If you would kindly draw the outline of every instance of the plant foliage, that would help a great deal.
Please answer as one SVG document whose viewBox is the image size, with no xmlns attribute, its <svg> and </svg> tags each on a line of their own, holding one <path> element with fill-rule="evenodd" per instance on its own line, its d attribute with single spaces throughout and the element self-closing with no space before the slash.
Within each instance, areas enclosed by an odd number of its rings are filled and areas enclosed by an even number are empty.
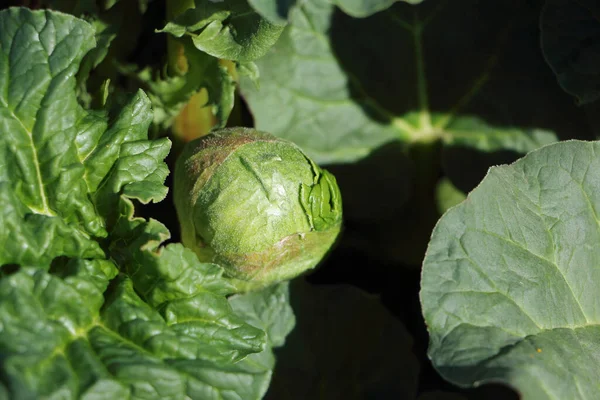
<svg viewBox="0 0 600 400">
<path fill-rule="evenodd" d="M 596 399 L 600 390 L 600 303 L 596 294 L 600 281 L 600 161 L 597 137 L 600 126 L 600 8 L 594 0 L 226 0 L 7 0 L 0 5 L 0 399 L 328 399 Z M 184 188 L 175 171 L 176 161 L 187 173 Z M 246 147 L 258 130 L 262 139 Z"/>
</svg>

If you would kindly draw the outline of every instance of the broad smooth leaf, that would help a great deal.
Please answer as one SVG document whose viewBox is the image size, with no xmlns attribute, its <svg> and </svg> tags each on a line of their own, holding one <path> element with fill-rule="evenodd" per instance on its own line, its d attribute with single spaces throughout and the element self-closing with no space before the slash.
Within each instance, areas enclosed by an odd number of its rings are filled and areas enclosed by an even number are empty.
<svg viewBox="0 0 600 400">
<path fill-rule="evenodd" d="M 423 0 L 333 0 L 332 3 L 338 6 L 346 13 L 354 17 L 367 17 L 388 8 L 398 1 L 403 1 L 412 4 L 418 4 Z"/>
<path fill-rule="evenodd" d="M 520 391 L 524 399 L 595 399 L 598 393 L 600 352 L 597 338 L 600 333 L 600 301 L 597 295 L 600 271 L 597 267 L 600 261 L 598 211 L 600 207 L 600 181 L 596 173 L 600 168 L 600 142 L 569 141 L 550 145 L 534 151 L 510 166 L 493 167 L 484 180 L 463 203 L 445 213 L 434 230 L 423 266 L 421 300 L 424 315 L 430 334 L 429 355 L 438 371 L 449 380 L 461 386 L 476 386 L 486 382 L 504 382 Z"/>
<path fill-rule="evenodd" d="M 348 285 L 314 286 L 299 280 L 291 283 L 290 298 L 298 323 L 286 341 L 286 345 L 275 352 L 278 360 L 272 384 L 267 395 L 266 399 L 342 399 L 346 400 L 377 399 L 415 399 L 417 385 L 418 363 L 412 352 L 412 339 L 402 324 L 385 309 L 377 297 L 368 295 L 360 290 Z"/>
<path fill-rule="evenodd" d="M 564 90 L 577 98 L 580 104 L 590 103 L 600 98 L 600 4 L 594 0 L 547 0 L 541 19 L 541 28 L 542 48 L 547 61 L 556 75 L 559 83 Z"/>
<path fill-rule="evenodd" d="M 383 261 L 417 266 L 421 263 L 432 228 L 439 217 L 434 200 L 434 191 L 440 175 L 445 174 L 457 188 L 468 191 L 478 184 L 491 164 L 513 162 L 524 153 L 555 140 L 554 129 L 560 133 L 585 132 L 589 129 L 579 114 L 583 114 L 556 85 L 539 49 L 539 32 L 535 29 L 540 11 L 527 2 L 492 0 L 485 2 L 470 0 L 458 7 L 447 1 L 425 1 L 418 5 L 398 3 L 384 11 L 362 19 L 349 17 L 324 0 L 307 0 L 291 12 L 291 21 L 275 46 L 267 55 L 256 62 L 261 72 L 260 87 L 242 78 L 241 87 L 258 128 L 295 142 L 319 163 L 335 165 L 344 198 L 350 201 L 346 214 L 347 237 L 352 239 L 352 245 Z M 397 153 L 378 163 L 381 168 L 363 169 L 395 145 Z M 404 194 L 386 195 L 406 187 Z M 353 170 L 362 172 L 354 177 Z"/>
<path fill-rule="evenodd" d="M 287 23 L 288 17 L 291 10 L 298 5 L 302 4 L 302 0 L 248 0 L 251 6 L 262 16 L 272 22 L 278 24 L 283 24 Z M 386 9 L 398 1 L 404 1 L 408 3 L 415 4 L 419 3 L 423 0 L 333 0 L 332 3 L 340 7 L 343 11 L 352 16 L 357 17 L 366 17 Z"/>
<path fill-rule="evenodd" d="M 283 30 L 282 26 L 274 24 L 263 18 L 251 8 L 246 0 L 234 0 L 219 2 L 196 0 L 194 8 L 190 8 L 170 22 L 160 31 L 179 37 L 189 33 L 196 48 L 215 57 L 230 60 L 244 62 L 252 61 L 263 56 L 277 40 Z"/>
<path fill-rule="evenodd" d="M 406 143 L 440 141 L 449 145 L 459 140 L 486 152 L 492 144 L 514 149 L 529 141 L 535 129 L 558 128 L 570 132 L 572 128 L 555 116 L 565 112 L 578 112 L 561 91 L 548 85 L 553 79 L 539 51 L 537 32 L 528 32 L 539 16 L 539 10 L 518 0 L 481 2 L 471 0 L 457 8 L 449 1 L 433 1 L 415 5 L 399 3 L 368 18 L 357 19 L 345 15 L 325 0 L 306 0 L 291 12 L 290 23 L 273 49 L 256 62 L 261 72 L 260 89 L 242 79 L 242 91 L 254 116 L 256 127 L 296 142 L 320 163 L 351 162 L 364 157 L 386 142 L 398 140 Z M 523 65 L 528 66 L 528 80 L 523 80 Z"/>
<path fill-rule="evenodd" d="M 287 23 L 290 11 L 299 3 L 303 0 L 248 0 L 248 2 L 254 10 L 264 18 L 273 23 L 281 25 Z"/>
</svg>

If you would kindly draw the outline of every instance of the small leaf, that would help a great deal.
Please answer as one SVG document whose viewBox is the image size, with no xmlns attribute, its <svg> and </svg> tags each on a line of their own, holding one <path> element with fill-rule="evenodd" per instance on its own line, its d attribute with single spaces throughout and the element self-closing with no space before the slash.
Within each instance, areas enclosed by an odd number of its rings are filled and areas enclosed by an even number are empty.
<svg viewBox="0 0 600 400">
<path fill-rule="evenodd" d="M 246 322 L 254 326 L 259 327 L 267 333 L 269 342 L 271 347 L 279 347 L 283 345 L 285 341 L 285 337 L 291 332 L 295 324 L 295 318 L 289 302 L 289 282 L 284 282 L 266 288 L 261 290 L 231 297 L 229 301 L 235 311 L 239 315 L 243 316 Z"/>
<path fill-rule="evenodd" d="M 216 127 L 224 127 L 233 107 L 234 101 L 235 82 L 225 67 L 220 64 L 218 59 L 196 50 L 188 40 L 181 40 L 188 68 L 185 74 L 164 78 L 155 77 L 150 69 L 145 69 L 134 76 L 143 83 L 148 91 L 154 110 L 154 124 L 164 130 L 170 127 L 191 98 L 202 89 L 206 89 L 208 97 L 206 105 L 212 108 L 211 114 L 216 117 Z"/>
<path fill-rule="evenodd" d="M 177 37 L 181 37 L 185 34 L 191 35 L 194 45 L 200 50 L 215 57 L 234 61 L 247 62 L 255 60 L 263 56 L 277 40 L 283 29 L 281 25 L 276 25 L 266 20 L 253 10 L 245 0 L 233 0 L 225 2 L 216 2 L 200 0 L 196 0 L 195 7 L 187 10 L 165 26 L 160 32 L 169 33 Z"/>
<path fill-rule="evenodd" d="M 465 194 L 454 186 L 449 179 L 443 178 L 438 184 L 436 188 L 436 198 L 438 210 L 441 215 L 448 210 L 461 202 L 467 198 Z"/>
</svg>

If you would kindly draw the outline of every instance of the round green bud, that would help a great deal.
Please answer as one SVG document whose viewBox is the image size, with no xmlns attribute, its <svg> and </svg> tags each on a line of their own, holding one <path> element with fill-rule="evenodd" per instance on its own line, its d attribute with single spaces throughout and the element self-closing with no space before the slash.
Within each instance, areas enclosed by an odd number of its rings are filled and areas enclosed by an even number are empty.
<svg viewBox="0 0 600 400">
<path fill-rule="evenodd" d="M 317 265 L 334 243 L 341 229 L 342 217 L 341 195 L 334 176 L 318 167 L 296 144 L 253 129 L 233 128 L 219 130 L 188 143 L 177 161 L 175 169 L 174 196 L 184 245 L 194 250 L 201 261 L 219 263 L 242 292 L 292 278 Z"/>
</svg>

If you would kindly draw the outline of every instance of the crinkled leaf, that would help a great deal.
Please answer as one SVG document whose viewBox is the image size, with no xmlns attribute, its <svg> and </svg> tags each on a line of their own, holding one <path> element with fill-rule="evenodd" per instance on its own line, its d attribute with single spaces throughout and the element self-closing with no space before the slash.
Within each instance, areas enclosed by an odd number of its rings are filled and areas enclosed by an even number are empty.
<svg viewBox="0 0 600 400">
<path fill-rule="evenodd" d="M 600 305 L 596 285 L 600 280 L 598 244 L 600 240 L 598 217 L 600 182 L 594 172 L 600 168 L 600 143 L 572 141 L 550 145 L 532 152 L 512 165 L 492 168 L 484 180 L 463 203 L 447 212 L 434 230 L 423 266 L 421 300 L 424 314 L 430 333 L 429 355 L 438 371 L 449 380 L 462 386 L 470 386 L 492 381 L 507 383 L 520 391 L 524 399 L 556 398 L 561 399 L 591 399 L 597 396 L 599 375 L 596 367 L 600 361 L 597 338 L 600 331 Z"/>
<path fill-rule="evenodd" d="M 259 398 L 255 396 L 245 396 L 251 392 L 246 385 L 251 383 L 252 368 L 234 364 L 229 359 L 241 359 L 247 351 L 259 351 L 264 343 L 264 332 L 239 322 L 238 332 L 243 338 L 235 342 L 225 341 L 217 328 L 211 328 L 210 324 L 223 325 L 224 317 L 212 303 L 214 314 L 189 309 L 183 320 L 166 319 L 137 295 L 130 280 L 122 277 L 111 283 L 104 306 L 102 292 L 117 269 L 110 262 L 76 260 L 67 265 L 69 272 L 63 279 L 40 270 L 30 271 L 22 270 L 0 281 L 0 320 L 4 328 L 0 332 L 0 345 L 3 355 L 3 380 L 14 399 L 37 398 L 41 395 L 72 399 L 101 394 L 111 398 L 175 398 L 222 399 Z M 164 307 L 181 309 L 175 300 Z M 227 301 L 221 296 L 223 310 L 227 311 Z"/>
<path fill-rule="evenodd" d="M 272 384 L 267 395 L 269 399 L 360 399 L 415 398 L 417 386 L 418 364 L 412 352 L 412 339 L 401 324 L 382 306 L 378 298 L 367 295 L 360 290 L 347 285 L 325 286 L 312 286 L 300 281 L 292 282 L 290 298 L 298 323 L 287 339 L 285 346 L 276 351 L 278 360 Z"/>
<path fill-rule="evenodd" d="M 0 197 L 3 206 L 0 215 L 0 265 L 11 263 L 0 275 L 0 395 L 13 399 L 48 398 L 147 398 L 258 399 L 265 392 L 273 365 L 246 359 L 251 353 L 261 353 L 266 345 L 266 332 L 249 325 L 233 311 L 225 296 L 233 290 L 217 265 L 200 263 L 192 252 L 177 244 L 160 247 L 170 234 L 160 222 L 134 218 L 133 199 L 143 203 L 162 200 L 167 193 L 163 183 L 168 172 L 163 160 L 171 147 L 167 139 L 148 141 L 146 132 L 152 119 L 149 100 L 141 91 L 109 112 L 84 110 L 77 102 L 75 74 L 84 55 L 94 45 L 94 31 L 88 23 L 65 14 L 24 9 L 0 11 L 0 86 L 4 88 L 0 97 L 0 171 Z"/>
<path fill-rule="evenodd" d="M 228 299 L 235 312 L 243 318 L 247 323 L 260 328 L 267 333 L 267 346 L 262 352 L 249 355 L 244 361 L 247 365 L 252 365 L 258 374 L 262 369 L 264 383 L 263 390 L 260 394 L 261 399 L 265 394 L 271 381 L 272 372 L 275 366 L 275 357 L 272 349 L 283 345 L 286 337 L 295 326 L 295 318 L 289 300 L 289 282 L 284 282 L 264 289 L 234 296 Z"/>
<path fill-rule="evenodd" d="M 169 233 L 162 224 L 133 217 L 133 205 L 128 199 L 122 199 L 120 203 L 121 216 L 110 233 L 111 243 L 109 250 L 119 269 L 129 275 L 107 284 L 117 273 L 117 267 L 110 261 L 72 259 L 64 265 L 55 264 L 56 275 L 25 268 L 0 280 L 0 327 L 0 349 L 6 357 L 5 367 L 8 374 L 4 381 L 15 399 L 60 393 L 67 398 L 75 398 L 92 393 L 104 393 L 115 398 L 154 398 L 259 399 L 267 388 L 273 364 L 246 359 L 249 354 L 261 352 L 266 344 L 266 334 L 262 331 L 245 323 L 243 318 L 235 314 L 224 295 L 233 291 L 233 287 L 222 277 L 223 270 L 216 265 L 200 263 L 194 253 L 178 244 L 159 247 Z"/>
<path fill-rule="evenodd" d="M 120 217 L 111 234 L 112 243 L 110 249 L 112 255 L 122 267 L 135 284 L 136 288 L 152 306 L 157 307 L 167 301 L 180 298 L 190 298 L 200 290 L 205 290 L 222 295 L 232 294 L 235 290 L 234 286 L 222 278 L 222 269 L 215 264 L 199 263 L 191 250 L 184 248 L 179 244 L 172 244 L 166 247 L 161 247 L 162 243 L 170 238 L 170 233 L 163 224 L 155 220 L 147 220 L 133 217 L 134 210 L 131 201 L 120 201 Z"/>
<path fill-rule="evenodd" d="M 541 19 L 541 28 L 542 48 L 547 61 L 557 77 L 559 83 L 564 90 L 577 98 L 580 105 L 600 99 L 600 4 L 594 0 L 547 0 Z"/>
<path fill-rule="evenodd" d="M 229 301 L 236 313 L 244 318 L 247 323 L 260 328 L 267 333 L 269 343 L 271 347 L 278 347 L 283 345 L 285 341 L 285 337 L 291 332 L 295 324 L 295 317 L 289 301 L 289 282 L 284 282 L 266 288 L 261 290 L 231 297 Z"/>
<path fill-rule="evenodd" d="M 160 32 L 169 33 L 177 37 L 181 37 L 186 33 L 190 35 L 196 48 L 215 57 L 229 60 L 245 62 L 252 61 L 263 56 L 276 41 L 283 30 L 282 26 L 274 24 L 263 18 L 253 10 L 246 0 L 234 0 L 219 2 L 196 0 L 195 7 L 187 10 L 165 26 Z"/>
<path fill-rule="evenodd" d="M 48 267 L 52 259 L 59 255 L 67 255 L 87 257 L 95 257 L 104 256 L 96 241 L 91 240 L 85 231 L 76 226 L 69 224 L 59 217 L 48 216 L 35 213 L 23 203 L 9 183 L 0 181 L 0 202 L 2 206 L 0 212 L 0 245 L 3 249 L 0 253 L 0 265 L 9 264 L 37 265 Z"/>
<path fill-rule="evenodd" d="M 142 4 L 147 0 L 139 0 L 139 8 L 136 4 L 136 0 L 123 2 L 116 0 L 38 0 L 36 8 L 47 8 L 67 13 L 86 20 L 95 28 L 96 46 L 87 53 L 82 62 L 77 76 L 78 86 L 78 95 L 81 103 L 86 107 L 100 108 L 104 107 L 103 96 L 105 81 L 112 80 L 113 84 L 119 80 L 118 70 L 115 66 L 126 61 L 134 50 L 141 31 L 143 9 Z"/>
<path fill-rule="evenodd" d="M 182 40 L 182 45 L 184 49 L 188 67 L 187 71 L 184 75 L 170 77 L 163 79 L 154 77 L 151 69 L 145 69 L 136 76 L 146 85 L 154 110 L 154 123 L 163 129 L 170 127 L 177 116 L 193 95 L 203 88 L 207 90 L 208 96 L 207 105 L 212 106 L 212 112 L 217 120 L 217 127 L 224 127 L 233 107 L 234 102 L 235 82 L 224 66 L 220 64 L 218 59 L 196 50 L 188 40 Z"/>
<path fill-rule="evenodd" d="M 121 194 L 124 198 L 135 199 L 144 204 L 151 201 L 158 202 L 164 199 L 168 190 L 163 184 L 169 172 L 167 166 L 162 160 L 168 155 L 170 148 L 170 143 L 167 138 L 152 141 L 146 140 L 125 143 L 121 147 L 120 156 L 100 185 L 93 197 L 99 212 L 107 218 L 112 223 L 116 217 L 120 197 L 116 197 L 115 194 Z"/>
<path fill-rule="evenodd" d="M 193 398 L 216 398 L 220 395 L 227 399 L 260 399 L 269 385 L 274 363 L 264 331 L 248 325 L 246 316 L 234 310 L 223 296 L 235 292 L 235 287 L 223 277 L 223 268 L 213 264 L 200 263 L 194 253 L 179 244 L 172 244 L 160 248 L 161 243 L 169 237 L 169 231 L 160 223 L 153 220 L 148 221 L 133 217 L 133 208 L 131 202 L 122 200 L 120 207 L 122 216 L 111 235 L 114 241 L 111 247 L 111 253 L 131 278 L 137 293 L 141 294 L 150 306 L 157 308 L 162 317 L 169 323 L 181 322 L 199 338 L 205 341 L 200 358 L 213 360 L 209 363 L 198 360 L 183 360 L 177 362 L 178 367 L 195 374 L 202 383 L 193 384 L 203 388 Z M 191 319 L 200 319 L 196 324 L 190 323 Z"/>
<path fill-rule="evenodd" d="M 243 76 L 247 78 L 252 82 L 258 87 L 259 85 L 259 81 L 260 73 L 257 65 L 253 62 L 249 62 L 245 63 L 236 63 L 236 70 L 239 76 Z"/>
<path fill-rule="evenodd" d="M 567 110 L 575 112 L 559 91 L 548 90 L 547 80 L 550 75 L 537 48 L 537 34 L 528 30 L 538 17 L 538 10 L 518 0 L 481 2 L 473 0 L 456 8 L 450 1 L 423 2 L 417 6 L 399 3 L 368 18 L 357 19 L 344 15 L 325 0 L 307 0 L 291 12 L 290 23 L 275 46 L 267 55 L 256 62 L 261 72 L 260 89 L 242 79 L 242 89 L 258 128 L 295 141 L 320 163 L 347 162 L 362 158 L 384 143 L 395 140 L 414 142 L 442 139 L 446 143 L 462 141 L 470 146 L 493 144 L 523 148 L 522 144 L 530 141 L 532 128 L 558 127 L 573 130 L 557 118 Z M 523 81 L 523 74 L 533 78 Z"/>
<path fill-rule="evenodd" d="M 2 195 L 6 200 L 5 210 L 2 214 L 3 225 L 15 230 L 3 230 L 1 247 L 12 250 L 3 253 L 2 263 L 16 263 L 46 265 L 56 256 L 97 257 L 103 255 L 95 238 L 106 237 L 112 207 L 122 195 L 148 202 L 162 200 L 167 192 L 163 182 L 168 170 L 162 160 L 170 149 L 167 141 L 143 144 L 152 115 L 147 98 L 141 91 L 108 116 L 103 113 L 85 111 L 77 102 L 75 91 L 75 75 L 84 55 L 94 45 L 94 31 L 88 23 L 63 14 L 31 11 L 26 9 L 9 9 L 1 13 L 2 32 L 0 36 L 1 46 L 0 86 L 5 88 L 0 98 L 0 128 L 3 133 L 0 143 L 2 147 L 0 181 Z M 129 169 L 115 176 L 116 170 Z"/>
<path fill-rule="evenodd" d="M 99 255 L 99 249 L 91 236 L 106 237 L 104 222 L 88 196 L 95 188 L 88 175 L 89 171 L 99 169 L 98 179 L 103 179 L 102 170 L 117 159 L 119 146 L 123 140 L 105 141 L 114 148 L 112 157 L 105 157 L 100 164 L 88 157 L 96 148 L 99 137 L 107 137 L 107 121 L 101 115 L 87 113 L 77 103 L 74 75 L 84 55 L 94 44 L 93 29 L 86 23 L 63 14 L 35 13 L 25 9 L 8 9 L 0 14 L 0 87 L 4 88 L 0 97 L 0 146 L 3 150 L 0 156 L 2 191 L 4 197 L 11 200 L 6 206 L 18 212 L 18 219 L 28 221 L 22 228 L 23 235 L 3 235 L 2 248 L 16 249 L 21 248 L 23 252 L 6 253 L 4 262 L 47 264 L 54 256 L 63 255 L 91 257 Z M 17 222 L 14 214 L 3 214 L 9 226 Z M 34 260 L 26 256 L 32 252 L 38 252 L 43 259 Z M 36 225 L 38 229 L 28 234 L 24 231 Z M 143 103 L 144 95 L 138 95 L 138 101 Z M 60 226 L 60 234 L 55 230 Z"/>
</svg>

